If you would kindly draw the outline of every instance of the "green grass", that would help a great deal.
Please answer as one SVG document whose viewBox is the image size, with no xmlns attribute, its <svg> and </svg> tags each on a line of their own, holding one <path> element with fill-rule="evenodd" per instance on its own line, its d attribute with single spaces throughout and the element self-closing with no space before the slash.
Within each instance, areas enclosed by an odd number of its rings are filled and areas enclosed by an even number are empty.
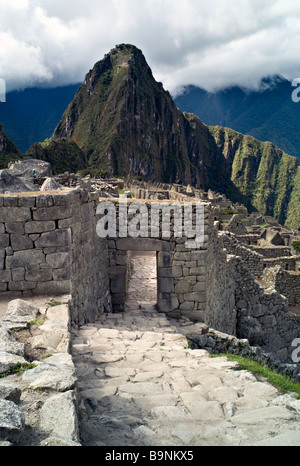
<svg viewBox="0 0 300 466">
<path fill-rule="evenodd" d="M 37 366 L 35 364 L 23 363 L 18 363 L 16 366 L 12 367 L 11 367 L 6 371 L 4 373 L 0 374 L 0 378 L 4 378 L 9 376 L 10 375 L 17 374 L 21 375 L 26 371 L 32 369 L 33 369 Z"/>
<path fill-rule="evenodd" d="M 292 245 L 295 250 L 299 253 L 300 253 L 300 242 L 294 242 Z"/>
<path fill-rule="evenodd" d="M 63 304 L 61 301 L 52 301 L 45 304 L 52 306 L 50 307 L 54 307 L 59 306 Z"/>
<path fill-rule="evenodd" d="M 212 355 L 215 358 L 224 356 L 228 358 L 229 361 L 234 361 L 238 362 L 239 366 L 237 370 L 246 370 L 250 372 L 255 376 L 264 378 L 272 385 L 278 389 L 283 393 L 293 392 L 298 394 L 297 399 L 300 399 L 300 383 L 294 381 L 288 377 L 277 373 L 267 366 L 259 363 L 251 359 L 243 357 L 238 355 L 226 354 Z"/>
</svg>

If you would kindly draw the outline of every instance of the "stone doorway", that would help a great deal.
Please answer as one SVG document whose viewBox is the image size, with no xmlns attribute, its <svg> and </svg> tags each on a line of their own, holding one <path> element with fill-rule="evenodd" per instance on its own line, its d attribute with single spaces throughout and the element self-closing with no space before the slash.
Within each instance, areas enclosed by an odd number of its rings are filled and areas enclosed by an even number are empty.
<svg viewBox="0 0 300 466">
<path fill-rule="evenodd" d="M 109 242 L 109 250 L 110 264 L 109 273 L 113 312 L 124 312 L 130 275 L 130 254 L 150 254 L 156 257 L 157 283 L 157 309 L 161 312 L 169 312 L 177 308 L 178 301 L 174 302 L 174 285 L 171 271 L 172 263 L 172 252 L 173 246 L 171 243 L 159 240 L 132 238 L 125 238 Z"/>
<path fill-rule="evenodd" d="M 158 296 L 157 295 L 157 252 L 138 252 L 128 251 L 128 281 L 125 305 L 125 311 L 131 309 L 132 307 L 150 311 L 157 307 Z"/>
</svg>

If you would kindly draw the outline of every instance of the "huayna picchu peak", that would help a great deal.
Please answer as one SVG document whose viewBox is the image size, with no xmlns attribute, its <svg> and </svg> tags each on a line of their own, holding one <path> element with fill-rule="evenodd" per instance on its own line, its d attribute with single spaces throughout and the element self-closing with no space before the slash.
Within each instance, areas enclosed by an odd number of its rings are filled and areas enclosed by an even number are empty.
<svg viewBox="0 0 300 466">
<path fill-rule="evenodd" d="M 168 183 L 190 184 L 195 187 L 214 190 L 227 195 L 231 200 L 245 204 L 248 208 L 274 217 L 287 226 L 296 229 L 300 228 L 300 168 L 298 160 L 271 143 L 260 141 L 227 128 L 206 126 L 196 115 L 181 112 L 175 104 L 169 92 L 164 89 L 162 84 L 156 81 L 141 50 L 131 44 L 120 44 L 113 49 L 89 71 L 47 144 L 34 145 L 27 153 L 52 163 L 56 172 L 57 154 L 51 158 L 52 143 L 56 141 L 61 151 L 70 139 L 79 146 L 74 152 L 74 159 L 70 154 L 70 145 L 66 148 L 67 160 L 60 160 L 59 170 L 71 170 L 83 170 L 93 176 L 121 176 Z"/>
</svg>

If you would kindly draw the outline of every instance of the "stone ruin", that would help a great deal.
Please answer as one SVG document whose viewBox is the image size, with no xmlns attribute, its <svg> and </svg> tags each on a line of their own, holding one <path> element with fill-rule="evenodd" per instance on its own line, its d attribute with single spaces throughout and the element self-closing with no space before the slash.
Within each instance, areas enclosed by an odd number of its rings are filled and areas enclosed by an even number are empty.
<svg viewBox="0 0 300 466">
<path fill-rule="evenodd" d="M 289 306 L 299 303 L 295 285 L 288 286 L 291 273 L 297 283 L 299 267 L 299 256 L 295 257 L 290 246 L 258 245 L 268 237 L 257 233 L 254 238 L 237 217 L 232 219 L 231 208 L 239 210 L 241 216 L 247 214 L 243 206 L 232 206 L 224 196 L 174 186 L 162 185 L 147 187 L 117 180 L 113 186 L 104 181 L 98 183 L 98 190 L 90 191 L 79 186 L 51 192 L 34 192 L 26 194 L 5 194 L 0 196 L 0 298 L 18 298 L 49 294 L 62 294 L 67 293 L 71 295 L 71 319 L 74 324 L 81 325 L 94 321 L 104 313 L 124 311 L 130 263 L 130 251 L 153 251 L 157 257 L 158 310 L 172 317 L 185 317 L 196 322 L 202 322 L 221 332 L 249 340 L 250 344 L 259 346 L 283 363 L 291 363 L 292 341 L 299 336 L 299 321 Z M 179 207 L 183 201 L 203 202 L 204 208 L 204 243 L 197 250 L 186 248 L 186 238 L 163 237 L 161 226 L 158 238 L 99 238 L 96 229 L 99 218 L 97 207 L 101 198 L 108 199 L 109 192 L 114 192 L 115 196 L 111 198 L 117 205 L 116 193 L 129 191 L 132 197 L 150 207 L 151 202 L 166 200 Z M 267 273 L 273 266 L 279 264 L 284 266 L 284 291 L 287 296 L 282 296 L 277 275 Z M 230 223 L 226 222 L 220 212 L 223 208 L 230 217 Z M 287 243 L 295 236 L 292 231 L 289 239 L 283 239 Z M 101 188 L 106 184 L 106 191 Z"/>
</svg>

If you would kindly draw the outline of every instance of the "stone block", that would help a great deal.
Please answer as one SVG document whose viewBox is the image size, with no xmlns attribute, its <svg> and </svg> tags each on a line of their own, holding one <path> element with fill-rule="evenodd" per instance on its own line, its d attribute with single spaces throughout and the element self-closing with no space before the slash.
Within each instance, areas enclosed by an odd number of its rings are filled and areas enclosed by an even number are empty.
<svg viewBox="0 0 300 466">
<path fill-rule="evenodd" d="M 0 271 L 4 269 L 5 257 L 5 251 L 4 249 L 0 249 Z"/>
<path fill-rule="evenodd" d="M 47 282 L 52 280 L 52 270 L 50 269 L 43 269 L 41 270 L 36 271 L 32 272 L 26 271 L 25 276 L 25 281 L 34 282 Z"/>
<path fill-rule="evenodd" d="M 14 269 L 22 267 L 27 267 L 31 265 L 38 265 L 45 262 L 45 256 L 42 251 L 38 250 L 31 249 L 31 250 L 20 251 L 16 251 L 13 255 L 6 257 L 6 269 Z"/>
<path fill-rule="evenodd" d="M 27 236 L 22 235 L 18 235 L 12 234 L 11 237 L 11 247 L 13 251 L 19 251 L 33 249 L 33 241 Z"/>
<path fill-rule="evenodd" d="M 0 234 L 4 234 L 5 232 L 5 224 L 4 223 L 0 223 Z"/>
<path fill-rule="evenodd" d="M 62 281 L 53 281 L 38 283 L 36 287 L 33 291 L 33 294 L 37 295 L 40 294 L 42 295 L 47 294 L 59 294 L 70 293 L 72 284 L 70 280 Z"/>
<path fill-rule="evenodd" d="M 18 222 L 11 222 L 5 224 L 5 229 L 7 233 L 20 235 L 24 235 L 24 223 Z"/>
<path fill-rule="evenodd" d="M 6 207 L 17 207 L 18 203 L 18 198 L 16 196 L 12 196 L 6 195 L 4 198 L 3 202 L 3 206 Z"/>
<path fill-rule="evenodd" d="M 20 267 L 22 268 L 12 269 L 12 280 L 15 281 L 24 281 L 25 279 L 25 269 L 24 267 Z"/>
<path fill-rule="evenodd" d="M 197 302 L 204 303 L 206 302 L 206 292 L 195 292 L 193 293 L 188 293 L 184 295 L 184 299 L 187 301 Z"/>
<path fill-rule="evenodd" d="M 203 267 L 195 267 L 190 269 L 190 274 L 193 275 L 203 275 L 205 272 L 205 268 Z"/>
<path fill-rule="evenodd" d="M 159 269 L 159 273 L 160 277 L 165 278 L 171 278 L 173 277 L 172 268 L 170 267 L 166 267 L 168 268 L 161 268 Z"/>
<path fill-rule="evenodd" d="M 66 246 L 70 244 L 71 242 L 71 234 L 70 229 L 59 229 L 61 230 L 57 230 L 45 233 L 42 233 L 40 237 L 35 243 L 36 248 L 44 248 L 62 246 Z"/>
<path fill-rule="evenodd" d="M 184 275 L 183 274 L 182 266 L 178 266 L 174 267 L 173 265 L 172 270 L 172 274 L 173 278 L 180 278 Z"/>
<path fill-rule="evenodd" d="M 59 281 L 63 280 L 63 281 L 72 279 L 71 278 L 71 273 L 69 268 L 63 268 L 59 269 L 53 270 L 53 280 Z"/>
<path fill-rule="evenodd" d="M 52 207 L 54 204 L 53 196 L 50 194 L 40 194 L 36 199 L 36 206 L 37 208 L 41 208 Z"/>
<path fill-rule="evenodd" d="M 179 305 L 179 302 L 177 297 L 171 297 L 167 299 L 159 299 L 157 304 L 158 310 L 158 311 L 163 313 L 166 312 L 166 313 L 171 312 L 178 309 Z"/>
<path fill-rule="evenodd" d="M 191 284 L 185 280 L 180 280 L 175 287 L 175 293 L 189 293 L 191 290 Z"/>
<path fill-rule="evenodd" d="M 126 291 L 126 275 L 116 275 L 111 278 L 110 284 L 111 292 L 114 293 L 125 293 Z"/>
<path fill-rule="evenodd" d="M 0 282 L 2 283 L 9 282 L 11 279 L 11 271 L 9 270 L 0 270 Z"/>
<path fill-rule="evenodd" d="M 167 278 L 159 276 L 158 275 L 157 281 L 157 285 L 159 293 L 160 292 L 170 293 L 174 292 L 174 282 L 172 278 Z"/>
<path fill-rule="evenodd" d="M 0 234 L 0 248 L 4 248 L 9 246 L 9 235 L 7 234 Z"/>
<path fill-rule="evenodd" d="M 32 234 L 48 232 L 55 230 L 56 226 L 54 221 L 33 221 L 29 222 L 25 222 L 25 233 L 28 234 Z"/>
<path fill-rule="evenodd" d="M 33 221 L 37 221 L 58 220 L 70 218 L 72 215 L 72 207 L 67 205 L 68 206 L 57 206 L 45 208 L 39 208 L 33 211 Z"/>
<path fill-rule="evenodd" d="M 199 282 L 193 285 L 192 286 L 192 292 L 205 292 L 207 288 L 206 283 L 204 282 Z"/>
<path fill-rule="evenodd" d="M 175 252 L 174 255 L 174 260 L 177 261 L 191 261 L 193 257 L 192 254 L 192 252 Z"/>
<path fill-rule="evenodd" d="M 70 254 L 68 253 L 54 253 L 50 254 L 46 254 L 46 263 L 48 264 L 50 268 L 55 269 L 60 269 L 66 267 L 70 265 Z"/>
<path fill-rule="evenodd" d="M 35 207 L 36 205 L 36 200 L 35 196 L 29 196 L 23 195 L 19 197 L 18 198 L 18 206 L 21 207 Z"/>
<path fill-rule="evenodd" d="M 112 304 L 115 305 L 121 305 L 125 303 L 126 295 L 125 293 L 116 293 L 112 294 Z"/>
<path fill-rule="evenodd" d="M 172 257 L 171 259 L 171 254 L 167 252 L 159 252 L 158 255 L 158 267 L 170 267 L 171 265 Z"/>
<path fill-rule="evenodd" d="M 11 291 L 24 291 L 33 290 L 37 286 L 36 282 L 22 281 L 17 281 L 13 282 L 10 282 L 8 285 L 8 289 Z"/>
<path fill-rule="evenodd" d="M 6 223 L 19 222 L 25 222 L 29 220 L 31 220 L 31 209 L 27 207 L 12 207 L 8 208 L 2 207 L 0 209 L 0 217 L 2 221 L 2 222 Z"/>
<path fill-rule="evenodd" d="M 127 267 L 125 266 L 115 266 L 113 267 L 109 267 L 108 272 L 110 276 L 117 275 L 126 275 L 127 269 Z"/>
</svg>

